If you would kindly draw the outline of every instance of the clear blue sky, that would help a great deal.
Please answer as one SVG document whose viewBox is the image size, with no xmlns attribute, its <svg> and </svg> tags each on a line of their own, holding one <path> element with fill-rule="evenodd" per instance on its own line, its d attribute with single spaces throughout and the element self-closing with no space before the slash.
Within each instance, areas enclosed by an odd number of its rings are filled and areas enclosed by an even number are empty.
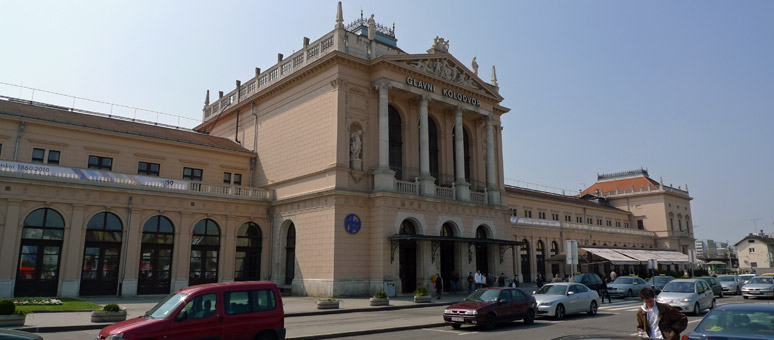
<svg viewBox="0 0 774 340">
<path fill-rule="evenodd" d="M 768 1 L 656 1 L 436 1 L 344 1 L 345 23 L 374 12 L 377 23 L 395 24 L 399 47 L 410 53 L 424 53 L 436 35 L 450 40 L 450 52 L 466 64 L 476 55 L 483 79 L 489 81 L 491 65 L 495 63 L 502 96 L 511 111 L 503 118 L 506 178 L 577 190 L 594 183 L 597 174 L 646 167 L 655 180 L 662 176 L 666 184 L 689 186 L 697 238 L 736 241 L 753 230 L 755 218 L 759 229 L 774 232 L 774 163 L 774 113 L 774 2 Z M 301 47 L 303 37 L 316 39 L 334 28 L 336 1 L 18 1 L 2 1 L 0 81 L 88 98 L 164 112 L 200 120 L 205 91 L 232 90 L 236 79 L 250 80 L 254 67 L 268 68 L 276 62 L 277 53 L 288 55 Z M 0 94 L 31 97 L 32 92 L 0 85 Z M 35 100 L 55 101 L 37 92 Z M 196 122 L 182 120 L 181 125 L 193 126 Z M 109 112 L 109 105 L 94 109 Z"/>
</svg>

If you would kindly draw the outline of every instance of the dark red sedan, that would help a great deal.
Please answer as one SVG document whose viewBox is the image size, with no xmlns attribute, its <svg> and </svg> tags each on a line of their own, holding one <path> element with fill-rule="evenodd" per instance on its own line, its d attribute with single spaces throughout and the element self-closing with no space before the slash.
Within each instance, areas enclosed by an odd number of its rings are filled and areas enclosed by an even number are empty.
<svg viewBox="0 0 774 340">
<path fill-rule="evenodd" d="M 536 313 L 536 301 L 529 293 L 517 288 L 489 288 L 485 289 L 479 289 L 472 293 L 462 302 L 447 307 L 444 312 L 444 321 L 453 328 L 458 329 L 464 324 L 482 326 L 488 330 L 495 328 L 496 324 L 502 322 L 509 322 L 515 320 L 524 320 L 524 324 L 533 324 Z"/>
</svg>

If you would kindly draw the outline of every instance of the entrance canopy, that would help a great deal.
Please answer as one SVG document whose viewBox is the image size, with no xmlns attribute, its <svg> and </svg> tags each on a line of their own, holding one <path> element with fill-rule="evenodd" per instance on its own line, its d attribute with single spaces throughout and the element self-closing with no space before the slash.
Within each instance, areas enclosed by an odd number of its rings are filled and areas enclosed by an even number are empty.
<svg viewBox="0 0 774 340">
<path fill-rule="evenodd" d="M 640 264 L 640 261 L 622 254 L 613 249 L 595 248 L 580 248 L 586 251 L 610 261 L 614 265 L 636 265 Z"/>
</svg>

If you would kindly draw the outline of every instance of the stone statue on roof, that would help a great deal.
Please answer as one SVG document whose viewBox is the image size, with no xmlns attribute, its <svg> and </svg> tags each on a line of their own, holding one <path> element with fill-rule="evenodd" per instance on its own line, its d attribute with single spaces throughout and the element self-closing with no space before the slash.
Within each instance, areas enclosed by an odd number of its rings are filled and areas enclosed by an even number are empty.
<svg viewBox="0 0 774 340">
<path fill-rule="evenodd" d="M 434 53 L 448 53 L 449 45 L 449 41 L 442 38 L 438 36 L 437 35 L 434 39 L 433 45 L 431 45 L 431 47 L 427 52 L 431 54 Z"/>
<path fill-rule="evenodd" d="M 371 14 L 370 18 L 367 20 L 368 28 L 368 39 L 370 40 L 374 40 L 376 31 L 376 24 L 374 18 L 374 14 Z"/>
<path fill-rule="evenodd" d="M 479 66 L 476 60 L 476 57 L 473 57 L 471 65 L 472 67 L 472 69 L 475 75 L 478 75 L 478 72 Z"/>
</svg>

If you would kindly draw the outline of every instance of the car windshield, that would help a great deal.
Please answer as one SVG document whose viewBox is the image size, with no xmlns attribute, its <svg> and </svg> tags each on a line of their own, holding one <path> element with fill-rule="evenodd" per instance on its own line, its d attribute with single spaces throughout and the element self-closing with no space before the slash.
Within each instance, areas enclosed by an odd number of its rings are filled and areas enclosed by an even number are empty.
<svg viewBox="0 0 774 340">
<path fill-rule="evenodd" d="M 717 278 L 721 281 L 735 281 L 735 277 L 731 276 L 720 276 Z"/>
<path fill-rule="evenodd" d="M 542 287 L 534 294 L 555 295 L 565 295 L 567 291 L 568 286 L 562 285 L 546 285 Z"/>
<path fill-rule="evenodd" d="M 584 274 L 578 274 L 573 277 L 573 282 L 580 283 L 582 280 L 584 276 Z"/>
<path fill-rule="evenodd" d="M 774 278 L 770 277 L 755 277 L 750 280 L 750 283 L 765 284 L 770 284 L 774 283 Z"/>
<path fill-rule="evenodd" d="M 673 281 L 664 286 L 663 292 L 667 292 L 690 293 L 694 293 L 694 284 L 691 282 L 675 282 Z"/>
<path fill-rule="evenodd" d="M 617 284 L 632 284 L 633 279 L 631 278 L 627 278 L 619 277 L 612 283 Z"/>
<path fill-rule="evenodd" d="M 770 337 L 774 336 L 774 331 L 771 326 L 774 322 L 774 311 L 759 311 L 717 310 L 709 313 L 697 327 L 695 331 L 703 333 L 711 336 L 718 333 L 733 334 L 740 334 L 763 335 Z"/>
<path fill-rule="evenodd" d="M 467 297 L 466 297 L 465 301 L 481 301 L 492 302 L 497 301 L 500 294 L 500 290 L 476 290 Z"/>
<path fill-rule="evenodd" d="M 182 304 L 188 295 L 184 293 L 173 293 L 166 297 L 151 309 L 144 314 L 145 318 L 156 319 L 162 319 L 168 317 L 178 306 Z"/>
<path fill-rule="evenodd" d="M 753 275 L 740 275 L 739 277 L 744 280 L 748 280 L 752 278 L 753 277 L 755 276 Z"/>
<path fill-rule="evenodd" d="M 653 279 L 656 285 L 657 284 L 665 284 L 671 281 L 672 279 L 673 278 L 665 277 L 654 277 Z"/>
</svg>

